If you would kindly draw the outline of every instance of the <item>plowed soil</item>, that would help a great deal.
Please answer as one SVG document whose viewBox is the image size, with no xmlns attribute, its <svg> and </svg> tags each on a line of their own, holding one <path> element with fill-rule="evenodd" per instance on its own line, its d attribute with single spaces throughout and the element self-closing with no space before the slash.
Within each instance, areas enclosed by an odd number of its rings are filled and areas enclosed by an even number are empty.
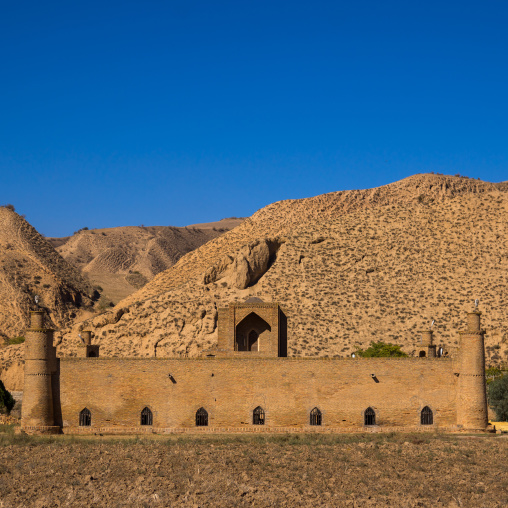
<svg viewBox="0 0 508 508">
<path fill-rule="evenodd" d="M 508 480 L 507 476 L 508 440 L 502 436 L 420 435 L 400 434 L 352 435 L 222 436 L 155 437 L 142 439 L 97 437 L 84 439 L 67 437 L 35 438 L 0 433 L 0 507 L 34 506 L 38 507 L 75 506 L 289 506 L 392 506 L 503 507 L 508 505 Z"/>
</svg>

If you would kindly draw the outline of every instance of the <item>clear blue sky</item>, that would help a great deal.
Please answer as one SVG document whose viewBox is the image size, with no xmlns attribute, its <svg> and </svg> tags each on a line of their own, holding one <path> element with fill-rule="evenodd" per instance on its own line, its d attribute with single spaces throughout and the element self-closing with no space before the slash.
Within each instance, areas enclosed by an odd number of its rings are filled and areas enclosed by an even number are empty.
<svg viewBox="0 0 508 508">
<path fill-rule="evenodd" d="M 508 180 L 508 4 L 507 0 L 461 1 L 281 1 L 105 0 L 25 1 L 0 2 L 0 204 L 12 203 L 39 231 L 49 236 L 65 236 L 82 227 L 109 227 L 127 225 L 182 225 L 247 214 L 280 199 L 305 197 L 338 190 L 379 186 L 419 172 L 458 173 L 490 181 Z"/>
</svg>

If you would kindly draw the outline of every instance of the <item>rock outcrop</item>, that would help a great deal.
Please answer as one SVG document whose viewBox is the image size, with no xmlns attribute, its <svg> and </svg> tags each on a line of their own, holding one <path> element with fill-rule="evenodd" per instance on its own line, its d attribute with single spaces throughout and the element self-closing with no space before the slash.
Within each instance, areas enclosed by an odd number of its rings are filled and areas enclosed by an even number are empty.
<svg viewBox="0 0 508 508">
<path fill-rule="evenodd" d="M 242 290 L 257 283 L 260 278 L 266 273 L 270 266 L 275 260 L 276 254 L 281 244 L 280 240 L 271 240 L 263 239 L 254 242 L 241 248 L 234 257 L 227 255 L 220 259 L 218 263 L 206 270 L 204 277 L 204 284 L 214 283 L 220 280 L 223 286 L 225 284 L 231 287 Z"/>
</svg>

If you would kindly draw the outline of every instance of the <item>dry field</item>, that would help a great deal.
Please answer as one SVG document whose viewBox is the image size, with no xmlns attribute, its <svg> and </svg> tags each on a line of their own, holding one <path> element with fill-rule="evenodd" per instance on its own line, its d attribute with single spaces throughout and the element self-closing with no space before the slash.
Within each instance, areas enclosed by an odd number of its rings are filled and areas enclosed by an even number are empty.
<svg viewBox="0 0 508 508">
<path fill-rule="evenodd" d="M 0 507 L 33 506 L 37 507 L 92 506 L 259 506 L 352 506 L 390 506 L 503 507 L 508 505 L 508 439 L 502 436 L 379 434 L 357 435 L 207 436 L 134 438 L 124 439 L 107 437 L 83 438 L 63 436 L 40 438 L 12 435 L 12 427 L 4 426 L 0 438 Z"/>
</svg>

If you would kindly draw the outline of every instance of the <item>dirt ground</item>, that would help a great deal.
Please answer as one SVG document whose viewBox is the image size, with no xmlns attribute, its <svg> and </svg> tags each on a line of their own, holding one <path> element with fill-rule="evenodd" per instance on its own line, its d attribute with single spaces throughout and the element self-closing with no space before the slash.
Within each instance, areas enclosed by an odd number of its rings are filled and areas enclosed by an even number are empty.
<svg viewBox="0 0 508 508">
<path fill-rule="evenodd" d="M 426 435 L 396 434 L 356 435 L 208 436 L 130 438 L 97 437 L 85 438 L 62 436 L 39 438 L 13 435 L 13 427 L 5 424 L 0 430 L 0 507 L 33 506 L 37 507 L 84 506 L 185 506 L 195 507 L 218 506 L 391 506 L 504 507 L 508 505 L 508 439 L 503 436 Z"/>
</svg>

